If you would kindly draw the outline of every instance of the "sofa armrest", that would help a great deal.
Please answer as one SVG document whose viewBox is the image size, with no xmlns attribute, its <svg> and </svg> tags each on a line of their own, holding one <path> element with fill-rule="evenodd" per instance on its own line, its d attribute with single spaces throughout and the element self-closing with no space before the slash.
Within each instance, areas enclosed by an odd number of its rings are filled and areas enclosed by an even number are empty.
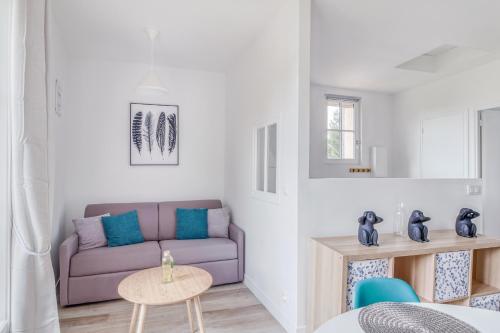
<svg viewBox="0 0 500 333">
<path fill-rule="evenodd" d="M 68 295 L 68 284 L 70 267 L 71 259 L 78 251 L 78 235 L 75 233 L 73 233 L 60 245 L 59 250 L 59 255 L 60 277 L 59 283 L 60 291 L 60 300 L 61 306 L 65 306 L 69 304 Z"/>
<path fill-rule="evenodd" d="M 238 265 L 238 276 L 240 281 L 243 281 L 244 275 L 244 257 L 245 245 L 244 243 L 245 239 L 245 235 L 243 230 L 233 223 L 229 223 L 229 238 L 234 241 L 237 245 Z"/>
</svg>

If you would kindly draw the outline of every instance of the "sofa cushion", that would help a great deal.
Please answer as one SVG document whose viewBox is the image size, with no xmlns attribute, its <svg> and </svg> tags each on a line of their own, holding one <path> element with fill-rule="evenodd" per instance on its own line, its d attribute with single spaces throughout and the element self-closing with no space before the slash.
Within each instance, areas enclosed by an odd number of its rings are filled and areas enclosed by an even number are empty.
<svg viewBox="0 0 500 333">
<path fill-rule="evenodd" d="M 79 244 L 79 250 L 85 250 L 100 247 L 107 246 L 107 241 L 105 233 L 103 227 L 102 223 L 101 218 L 106 216 L 110 216 L 110 214 L 106 214 L 98 216 L 84 218 L 74 219 L 73 221 L 75 228 L 76 233 L 78 234 Z"/>
<path fill-rule="evenodd" d="M 224 260 L 228 260 L 237 258 L 237 247 L 236 243 L 229 239 L 221 238 L 210 238 L 206 239 L 180 240 L 165 240 L 160 242 L 161 251 L 170 250 L 176 264 L 191 264 Z"/>
<path fill-rule="evenodd" d="M 145 240 L 148 241 L 159 240 L 158 235 L 158 203 L 112 203 L 110 204 L 91 204 L 86 207 L 85 212 L 85 217 L 96 216 L 108 213 L 112 215 L 116 215 L 135 210 L 137 210 L 140 227 Z"/>
<path fill-rule="evenodd" d="M 176 239 L 182 240 L 191 239 L 204 239 L 208 238 L 208 234 L 207 209 L 203 208 L 196 208 L 192 209 L 178 208 L 176 212 Z"/>
<path fill-rule="evenodd" d="M 218 209 L 209 209 L 207 215 L 208 233 L 208 237 L 213 238 L 228 238 L 229 234 L 230 212 L 229 207 L 225 207 Z"/>
<path fill-rule="evenodd" d="M 168 240 L 175 239 L 176 229 L 176 208 L 205 208 L 210 209 L 221 208 L 222 204 L 220 200 L 193 200 L 191 201 L 181 201 L 163 202 L 159 203 L 158 207 L 159 215 L 159 240 Z M 109 213 L 113 214 L 112 212 Z"/>
<path fill-rule="evenodd" d="M 144 243 L 144 238 L 141 231 L 136 210 L 126 213 L 110 216 L 106 216 L 102 217 L 102 222 L 108 243 L 108 247 L 122 246 L 140 243 Z"/>
<path fill-rule="evenodd" d="M 100 274 L 120 272 L 137 270 L 159 266 L 161 262 L 161 252 L 158 242 L 154 241 L 150 241 L 142 243 L 117 247 L 105 247 L 97 248 L 81 251 L 74 255 L 71 260 L 70 276 L 86 276 Z"/>
</svg>

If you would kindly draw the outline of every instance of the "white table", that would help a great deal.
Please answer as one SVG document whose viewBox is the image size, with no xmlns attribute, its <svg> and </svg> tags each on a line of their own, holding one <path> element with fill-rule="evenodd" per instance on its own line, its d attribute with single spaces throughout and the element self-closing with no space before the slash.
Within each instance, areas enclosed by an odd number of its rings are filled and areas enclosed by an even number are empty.
<svg viewBox="0 0 500 333">
<path fill-rule="evenodd" d="M 485 333 L 489 332 L 494 333 L 500 332 L 500 312 L 462 306 L 444 304 L 428 303 L 414 303 L 416 305 L 437 310 L 453 316 L 460 319 L 474 327 L 481 332 Z M 358 322 L 358 317 L 360 309 L 356 309 L 339 315 L 325 323 L 314 332 L 317 333 L 331 333 L 344 332 L 355 333 L 357 332 L 364 333 Z"/>
</svg>

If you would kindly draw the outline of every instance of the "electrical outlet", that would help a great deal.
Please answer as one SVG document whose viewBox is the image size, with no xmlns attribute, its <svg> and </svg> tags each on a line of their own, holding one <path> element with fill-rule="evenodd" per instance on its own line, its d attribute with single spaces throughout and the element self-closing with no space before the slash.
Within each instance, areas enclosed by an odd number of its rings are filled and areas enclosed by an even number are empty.
<svg viewBox="0 0 500 333">
<path fill-rule="evenodd" d="M 282 291 L 281 295 L 281 299 L 283 303 L 287 303 L 288 300 L 288 296 L 286 291 Z"/>
<path fill-rule="evenodd" d="M 480 195 L 482 192 L 482 186 L 478 184 L 467 184 L 466 187 L 466 194 L 470 196 L 476 195 Z"/>
</svg>

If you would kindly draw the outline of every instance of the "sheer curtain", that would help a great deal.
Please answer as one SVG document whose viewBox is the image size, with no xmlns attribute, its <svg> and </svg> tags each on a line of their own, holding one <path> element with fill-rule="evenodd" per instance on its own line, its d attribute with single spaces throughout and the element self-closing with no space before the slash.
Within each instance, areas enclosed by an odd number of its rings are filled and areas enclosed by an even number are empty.
<svg viewBox="0 0 500 333">
<path fill-rule="evenodd" d="M 48 148 L 48 118 L 46 104 L 45 24 L 45 0 L 15 0 L 13 11 L 13 65 L 11 75 L 13 81 L 11 113 L 12 127 L 11 185 L 13 232 L 12 230 L 11 311 L 11 332 L 55 333 L 59 332 L 59 328 L 54 276 L 50 255 L 51 222 L 49 215 Z"/>
</svg>

